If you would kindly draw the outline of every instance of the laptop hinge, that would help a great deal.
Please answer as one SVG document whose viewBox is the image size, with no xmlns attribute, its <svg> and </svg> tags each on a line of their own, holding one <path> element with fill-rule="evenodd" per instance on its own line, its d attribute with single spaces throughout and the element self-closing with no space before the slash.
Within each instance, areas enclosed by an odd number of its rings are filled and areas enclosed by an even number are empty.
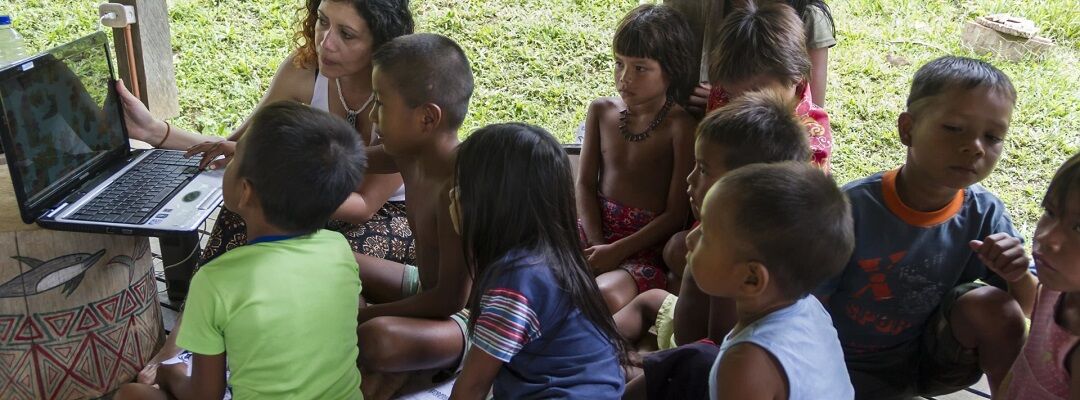
<svg viewBox="0 0 1080 400">
<path fill-rule="evenodd" d="M 69 205 L 69 204 L 71 204 L 66 202 L 59 205 L 55 208 L 45 214 L 44 218 L 52 218 L 61 211 Z"/>
</svg>

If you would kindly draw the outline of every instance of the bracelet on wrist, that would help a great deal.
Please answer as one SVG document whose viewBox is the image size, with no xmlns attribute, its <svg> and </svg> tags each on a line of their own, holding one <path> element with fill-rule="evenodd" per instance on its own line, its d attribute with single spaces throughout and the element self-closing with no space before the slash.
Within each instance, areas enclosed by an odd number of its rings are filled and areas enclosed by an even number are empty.
<svg viewBox="0 0 1080 400">
<path fill-rule="evenodd" d="M 162 139 L 155 148 L 162 148 L 162 147 L 167 140 L 171 132 L 171 126 L 168 121 L 163 121 L 166 125 L 166 130 L 165 134 Z"/>
</svg>

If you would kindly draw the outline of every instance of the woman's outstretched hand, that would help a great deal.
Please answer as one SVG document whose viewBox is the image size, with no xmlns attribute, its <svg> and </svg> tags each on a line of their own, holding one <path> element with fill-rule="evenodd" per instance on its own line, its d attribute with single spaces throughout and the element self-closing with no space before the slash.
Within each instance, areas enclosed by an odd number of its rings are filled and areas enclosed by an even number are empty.
<svg viewBox="0 0 1080 400">
<path fill-rule="evenodd" d="M 116 88 L 120 97 L 124 111 L 124 121 L 130 138 L 146 142 L 152 145 L 159 145 L 167 129 L 164 122 L 153 117 L 147 108 L 140 100 L 127 90 L 122 80 L 118 80 L 116 84 Z"/>
</svg>

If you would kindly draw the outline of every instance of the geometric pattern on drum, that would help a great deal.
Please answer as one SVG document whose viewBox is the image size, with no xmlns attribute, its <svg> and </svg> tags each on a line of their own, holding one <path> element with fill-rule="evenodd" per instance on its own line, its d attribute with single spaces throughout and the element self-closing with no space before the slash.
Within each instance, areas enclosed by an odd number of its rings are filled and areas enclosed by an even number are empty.
<svg viewBox="0 0 1080 400">
<path fill-rule="evenodd" d="M 0 315 L 0 399 L 79 399 L 99 397 L 122 383 L 130 381 L 150 358 L 161 335 L 158 325 L 161 317 L 157 304 L 156 284 L 151 271 L 140 278 L 123 291 L 105 299 L 71 309 L 35 314 Z"/>
</svg>

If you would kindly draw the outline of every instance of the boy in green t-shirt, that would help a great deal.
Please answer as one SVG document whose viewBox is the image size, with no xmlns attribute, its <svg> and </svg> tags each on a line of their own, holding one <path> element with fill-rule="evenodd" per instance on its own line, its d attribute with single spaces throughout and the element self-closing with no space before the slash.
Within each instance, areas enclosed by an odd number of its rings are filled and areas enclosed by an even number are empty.
<svg viewBox="0 0 1080 400">
<path fill-rule="evenodd" d="M 356 331 L 360 288 L 358 267 L 348 242 L 341 234 L 320 229 L 343 200 L 360 184 L 366 163 L 364 151 L 353 130 L 343 120 L 295 102 L 277 102 L 256 112 L 223 178 L 224 202 L 247 221 L 248 245 L 232 250 L 202 267 L 193 278 L 176 344 L 194 353 L 190 374 L 185 363 L 158 366 L 156 382 L 161 390 L 139 384 L 124 385 L 115 399 L 136 398 L 221 399 L 226 389 L 226 359 L 231 374 L 228 383 L 235 399 L 259 398 L 360 399 L 360 375 L 356 365 L 358 351 Z"/>
</svg>

